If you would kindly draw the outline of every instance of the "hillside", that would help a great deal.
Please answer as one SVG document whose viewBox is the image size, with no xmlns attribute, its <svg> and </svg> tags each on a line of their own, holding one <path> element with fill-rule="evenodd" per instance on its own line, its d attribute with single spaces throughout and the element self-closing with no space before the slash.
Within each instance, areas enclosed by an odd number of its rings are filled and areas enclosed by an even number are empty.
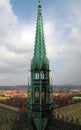
<svg viewBox="0 0 81 130">
<path fill-rule="evenodd" d="M 81 85 L 53 85 L 53 90 L 63 90 L 76 89 L 77 87 L 77 89 L 81 88 Z M 9 86 L 1 86 L 0 84 L 0 90 L 27 90 L 28 88 L 28 86 L 27 85 L 23 85 Z"/>
</svg>

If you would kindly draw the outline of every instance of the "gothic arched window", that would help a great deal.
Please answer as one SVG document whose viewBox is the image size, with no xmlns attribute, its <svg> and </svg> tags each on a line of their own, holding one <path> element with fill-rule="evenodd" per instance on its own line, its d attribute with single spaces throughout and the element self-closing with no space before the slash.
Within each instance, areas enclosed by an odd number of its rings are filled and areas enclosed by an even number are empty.
<svg viewBox="0 0 81 130">
<path fill-rule="evenodd" d="M 39 93 L 39 88 L 37 86 L 35 89 L 35 102 L 39 102 L 40 92 Z"/>
<path fill-rule="evenodd" d="M 42 88 L 42 102 L 44 103 L 46 99 L 46 95 L 45 88 Z"/>
</svg>

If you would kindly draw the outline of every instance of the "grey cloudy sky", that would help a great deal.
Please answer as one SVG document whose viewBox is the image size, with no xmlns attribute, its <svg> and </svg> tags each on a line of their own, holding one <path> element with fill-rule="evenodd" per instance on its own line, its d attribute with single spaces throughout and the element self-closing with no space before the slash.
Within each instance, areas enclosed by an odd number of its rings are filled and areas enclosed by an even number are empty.
<svg viewBox="0 0 81 130">
<path fill-rule="evenodd" d="M 44 28 L 46 45 L 47 55 L 49 59 L 50 63 L 50 67 L 51 71 L 50 76 L 53 80 L 53 84 L 81 84 L 81 18 L 80 14 L 81 10 L 81 0 L 61 0 L 62 3 L 60 3 L 60 0 L 53 1 L 49 1 L 45 0 L 46 1 L 42 1 L 43 9 Z M 31 1 L 21 0 L 0 0 L 0 85 L 16 85 L 27 84 L 28 77 L 30 76 L 30 71 L 29 73 L 31 61 L 33 54 L 36 27 L 37 7 L 37 2 L 32 0 Z"/>
</svg>

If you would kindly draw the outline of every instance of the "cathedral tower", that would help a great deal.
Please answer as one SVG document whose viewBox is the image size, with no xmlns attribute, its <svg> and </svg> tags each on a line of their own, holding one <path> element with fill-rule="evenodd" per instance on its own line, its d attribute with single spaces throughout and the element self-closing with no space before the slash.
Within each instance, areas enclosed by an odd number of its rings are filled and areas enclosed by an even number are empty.
<svg viewBox="0 0 81 130">
<path fill-rule="evenodd" d="M 32 118 L 37 130 L 45 130 L 49 119 L 51 115 L 52 111 L 51 94 L 52 90 L 51 89 L 50 82 L 49 71 L 50 73 L 49 66 L 49 61 L 47 57 L 46 56 L 45 42 L 44 35 L 43 27 L 42 12 L 42 8 L 40 4 L 41 1 L 39 0 L 38 11 L 37 22 L 36 33 L 35 42 L 34 51 L 34 55 L 31 62 L 31 83 L 29 89 L 30 96 L 29 97 L 29 108 L 30 114 L 32 117 Z"/>
</svg>

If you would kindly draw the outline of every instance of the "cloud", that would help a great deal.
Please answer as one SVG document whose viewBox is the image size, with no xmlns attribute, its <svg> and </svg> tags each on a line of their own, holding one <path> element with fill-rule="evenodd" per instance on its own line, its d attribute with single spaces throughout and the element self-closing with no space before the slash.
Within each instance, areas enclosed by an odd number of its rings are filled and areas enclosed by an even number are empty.
<svg viewBox="0 0 81 130">
<path fill-rule="evenodd" d="M 11 84 L 9 85 L 17 84 L 23 84 L 27 83 L 27 77 L 28 75 L 24 78 L 27 72 L 27 74 L 29 74 L 28 72 L 30 67 L 30 63 L 32 54 L 32 50 L 31 47 L 33 47 L 34 40 L 33 31 L 34 30 L 33 25 L 29 24 L 31 25 L 22 24 L 19 22 L 17 17 L 13 12 L 12 7 L 10 3 L 10 0 L 0 0 L 0 84 Z M 23 83 L 21 83 L 21 79 L 23 79 L 22 82 Z M 25 78 L 25 82 L 24 80 Z"/>
<path fill-rule="evenodd" d="M 47 41 L 47 46 L 48 56 L 51 62 L 51 77 L 53 77 L 53 84 L 81 84 L 80 77 L 81 79 L 81 67 L 80 69 L 81 63 L 81 29 L 81 24 L 80 19 L 81 21 L 80 15 L 81 9 L 79 5 L 80 5 L 80 3 L 76 4 L 76 2 L 68 2 L 67 10 L 68 14 L 66 19 L 66 17 L 56 18 L 55 16 L 55 21 L 53 15 L 50 22 L 51 27 L 46 31 L 49 31 L 51 35 L 48 34 L 46 41 Z M 60 12 L 59 13 L 60 15 Z"/>
<path fill-rule="evenodd" d="M 55 8 L 48 8 L 48 18 L 45 13 L 45 17 L 44 26 L 45 33 L 45 37 L 46 47 L 47 57 L 48 57 L 50 61 L 51 77 L 53 77 L 53 83 L 56 84 L 70 84 L 68 83 L 75 84 L 81 84 L 81 78 L 80 80 L 81 74 L 81 68 L 80 70 L 81 62 L 81 23 L 79 22 L 80 18 L 80 8 L 78 8 L 78 4 L 76 7 L 76 2 L 72 3 L 72 6 L 69 6 L 70 2 L 67 6 L 67 10 L 64 12 L 70 12 L 67 16 L 67 17 L 62 16 L 64 17 L 59 18 L 55 16 L 52 16 L 52 14 L 51 9 L 53 12 Z M 35 40 L 36 23 L 32 21 L 31 21 L 27 23 L 21 23 L 18 18 L 14 13 L 12 7 L 11 3 L 10 5 L 10 0 L 0 0 L 0 84 L 10 85 L 23 84 L 27 84 L 27 80 L 30 74 L 29 70 L 30 68 L 31 60 L 33 56 L 33 52 Z M 54 15 L 57 14 L 55 11 Z"/>
<path fill-rule="evenodd" d="M 81 67 L 80 69 L 81 63 L 81 30 L 79 28 L 73 27 L 70 31 L 68 35 L 68 39 L 66 42 L 66 38 L 65 40 L 64 38 L 62 43 L 61 41 L 59 46 L 57 46 L 57 51 L 54 53 L 58 54 L 55 56 L 57 56 L 55 60 L 55 71 L 52 72 L 52 75 L 56 84 L 81 84 L 80 77 L 81 79 Z M 53 53 L 53 50 L 50 52 Z M 53 75 L 55 74 L 55 75 L 54 77 Z M 53 65 L 54 67 L 54 64 Z M 53 67 L 52 68 L 53 70 Z"/>
</svg>

